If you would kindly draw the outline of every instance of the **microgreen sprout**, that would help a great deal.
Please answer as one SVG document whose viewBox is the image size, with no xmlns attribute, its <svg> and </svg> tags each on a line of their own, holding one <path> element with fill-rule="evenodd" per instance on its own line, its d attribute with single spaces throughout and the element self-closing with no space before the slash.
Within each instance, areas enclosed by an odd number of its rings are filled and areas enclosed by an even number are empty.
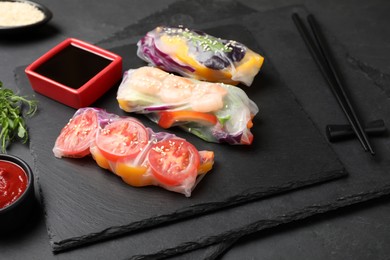
<svg viewBox="0 0 390 260">
<path fill-rule="evenodd" d="M 37 100 L 30 100 L 23 96 L 20 96 L 16 94 L 10 89 L 3 88 L 1 80 L 0 83 L 0 138 L 1 152 L 6 153 L 7 146 L 16 139 L 20 139 L 25 144 L 28 140 L 28 132 L 25 120 L 24 119 L 23 114 L 27 116 L 32 116 L 36 113 L 37 109 Z M 24 105 L 28 105 L 27 111 L 23 113 L 23 109 Z"/>
</svg>

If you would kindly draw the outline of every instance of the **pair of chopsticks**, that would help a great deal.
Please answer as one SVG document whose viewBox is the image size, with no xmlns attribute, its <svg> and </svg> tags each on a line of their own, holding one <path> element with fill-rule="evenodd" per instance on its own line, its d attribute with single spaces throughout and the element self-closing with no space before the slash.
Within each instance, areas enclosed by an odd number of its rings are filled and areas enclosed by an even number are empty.
<svg viewBox="0 0 390 260">
<path fill-rule="evenodd" d="M 307 15 L 307 20 L 314 36 L 312 37 L 297 13 L 293 13 L 292 18 L 296 26 L 307 46 L 310 52 L 320 69 L 323 75 L 330 87 L 333 93 L 346 116 L 354 132 L 358 138 L 364 150 L 369 151 L 372 155 L 376 155 L 370 143 L 359 119 L 355 111 L 347 94 L 347 91 L 341 82 L 339 74 L 337 71 L 329 49 L 326 44 L 325 38 L 321 31 L 319 26 L 316 20 L 312 14 Z"/>
</svg>

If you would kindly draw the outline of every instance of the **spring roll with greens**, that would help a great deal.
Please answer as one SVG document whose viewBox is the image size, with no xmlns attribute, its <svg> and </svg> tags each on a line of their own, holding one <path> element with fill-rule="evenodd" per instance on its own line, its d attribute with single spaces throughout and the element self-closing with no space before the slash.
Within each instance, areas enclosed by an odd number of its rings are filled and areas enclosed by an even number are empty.
<svg viewBox="0 0 390 260">
<path fill-rule="evenodd" d="M 176 27 L 164 27 L 160 26 L 147 33 L 138 43 L 137 55 L 151 65 L 156 66 L 166 71 L 176 73 L 180 75 L 210 82 L 221 82 L 234 85 L 241 83 L 250 86 L 263 64 L 264 58 L 260 55 L 251 50 L 243 44 L 236 41 L 218 38 L 197 30 L 191 30 L 186 28 Z"/>
<path fill-rule="evenodd" d="M 153 121 L 164 128 L 178 126 L 208 142 L 250 145 L 254 139 L 250 129 L 253 125 L 252 120 L 259 110 L 257 106 L 246 94 L 241 88 L 222 83 L 211 83 L 174 75 L 154 67 L 142 67 L 137 69 L 131 69 L 125 72 L 123 79 L 118 89 L 117 98 L 120 108 L 127 112 L 132 112 L 145 114 Z"/>
</svg>

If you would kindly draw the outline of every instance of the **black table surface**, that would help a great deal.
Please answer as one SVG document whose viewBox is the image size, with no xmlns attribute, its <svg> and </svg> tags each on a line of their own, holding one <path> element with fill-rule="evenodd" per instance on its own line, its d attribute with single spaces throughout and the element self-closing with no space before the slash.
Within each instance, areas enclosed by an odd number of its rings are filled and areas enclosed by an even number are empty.
<svg viewBox="0 0 390 260">
<path fill-rule="evenodd" d="M 390 240 L 389 196 L 342 209 L 261 232 L 242 239 L 233 245 L 221 258 L 227 259 L 387 259 L 390 254 L 389 244 Z M 92 1 L 58 1 L 40 0 L 39 2 L 47 6 L 54 14 L 53 18 L 43 31 L 37 31 L 37 35 L 25 35 L 21 37 L 0 35 L 0 79 L 5 87 L 15 88 L 14 71 L 16 67 L 30 63 L 49 49 L 68 37 L 78 38 L 93 43 L 109 37 L 127 25 L 133 24 L 145 17 L 165 9 L 168 5 L 177 1 L 138 0 Z M 260 12 L 294 4 L 301 4 L 314 14 L 334 36 L 348 48 L 349 53 L 382 72 L 377 80 L 388 79 L 390 74 L 390 34 L 384 30 L 390 22 L 388 14 L 390 10 L 390 3 L 384 0 L 364 1 L 330 1 L 278 0 L 274 1 L 258 0 L 236 1 Z M 54 259 L 49 242 L 43 216 L 38 214 L 26 228 L 23 236 L 3 237 L 0 241 L 0 259 L 4 252 L 8 259 Z M 33 161 L 27 146 L 14 143 L 8 152 L 23 158 L 32 165 Z M 225 0 L 216 0 L 216 4 Z"/>
</svg>

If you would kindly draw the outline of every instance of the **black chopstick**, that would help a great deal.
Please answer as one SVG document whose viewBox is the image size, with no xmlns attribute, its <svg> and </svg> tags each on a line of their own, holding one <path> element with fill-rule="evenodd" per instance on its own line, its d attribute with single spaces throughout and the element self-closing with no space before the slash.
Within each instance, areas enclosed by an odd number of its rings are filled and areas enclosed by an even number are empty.
<svg viewBox="0 0 390 260">
<path fill-rule="evenodd" d="M 350 110 L 352 116 L 356 122 L 358 129 L 362 135 L 362 137 L 368 148 L 371 154 L 375 154 L 366 134 L 365 130 L 364 130 L 360 121 L 351 103 L 347 93 L 341 82 L 338 72 L 336 70 L 330 51 L 325 43 L 326 43 L 325 37 L 324 37 L 316 20 L 312 14 L 308 14 L 307 20 L 311 27 L 314 35 L 326 61 L 333 74 L 333 75 L 346 102 Z"/>
<path fill-rule="evenodd" d="M 324 77 L 328 83 L 333 93 L 347 118 L 350 123 L 353 130 L 357 136 L 364 150 L 369 151 L 373 156 L 375 153 L 371 145 L 356 113 L 341 82 L 329 50 L 325 43 L 325 39 L 319 28 L 319 27 L 313 15 L 308 15 L 308 22 L 310 25 L 314 35 L 314 41 L 313 39 L 298 15 L 299 14 L 293 13 L 292 18 L 297 28 L 305 42 L 309 50 L 320 69 Z"/>
</svg>

